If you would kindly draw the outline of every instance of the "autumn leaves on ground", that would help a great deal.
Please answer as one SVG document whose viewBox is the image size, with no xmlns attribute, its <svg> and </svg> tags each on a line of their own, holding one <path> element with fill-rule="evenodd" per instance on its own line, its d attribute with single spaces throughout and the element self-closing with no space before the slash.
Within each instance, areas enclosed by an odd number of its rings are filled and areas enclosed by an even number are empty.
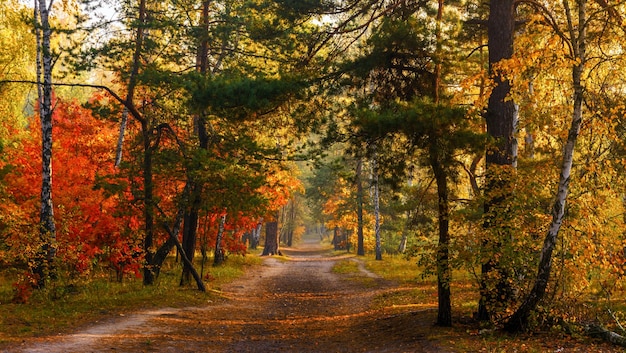
<svg viewBox="0 0 626 353">
<path fill-rule="evenodd" d="M 607 346 L 544 334 L 519 338 L 479 335 L 476 326 L 459 317 L 456 329 L 443 329 L 433 326 L 436 316 L 436 288 L 431 281 L 413 281 L 401 283 L 382 277 L 372 270 L 381 269 L 374 260 L 330 251 L 309 239 L 298 247 L 283 249 L 284 256 L 264 258 L 261 264 L 249 268 L 243 276 L 222 287 L 206 306 L 163 307 L 146 310 L 131 310 L 108 316 L 95 316 L 99 320 L 66 329 L 64 334 L 52 334 L 10 342 L 0 346 L 0 351 L 29 353 L 78 352 L 369 352 L 611 352 L 616 351 Z"/>
<path fill-rule="evenodd" d="M 60 352 L 115 351 L 132 352 L 152 351 L 167 352 L 345 352 L 379 351 L 396 352 L 410 351 L 445 352 L 430 342 L 424 334 L 424 328 L 431 325 L 433 309 L 432 304 L 408 313 L 399 313 L 391 309 L 372 309 L 372 303 L 380 295 L 394 291 L 395 286 L 360 266 L 358 272 L 337 274 L 343 270 L 332 270 L 337 264 L 347 261 L 362 265 L 361 261 L 349 256 L 328 257 L 330 252 L 310 243 L 298 249 L 284 249 L 284 257 L 266 258 L 261 266 L 250 270 L 245 276 L 224 287 L 217 302 L 204 307 L 174 309 L 168 308 L 126 315 L 78 329 L 73 334 L 29 340 L 8 350 L 23 352 Z"/>
</svg>

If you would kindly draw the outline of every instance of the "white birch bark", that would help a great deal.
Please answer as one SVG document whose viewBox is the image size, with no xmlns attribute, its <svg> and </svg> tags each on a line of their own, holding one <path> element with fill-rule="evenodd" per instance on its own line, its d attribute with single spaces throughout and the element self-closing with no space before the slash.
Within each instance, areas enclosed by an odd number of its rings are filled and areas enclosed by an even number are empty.
<svg viewBox="0 0 626 353">
<path fill-rule="evenodd" d="M 40 219 L 40 231 L 42 243 L 42 250 L 45 263 L 37 264 L 39 276 L 47 275 L 56 252 L 56 231 L 54 217 L 52 194 L 52 147 L 53 143 L 52 134 L 52 75 L 51 30 L 49 22 L 49 11 L 52 5 L 52 0 L 48 6 L 45 0 L 39 0 L 36 6 L 35 12 L 39 12 L 39 23 L 41 36 L 37 35 L 38 41 L 38 66 L 37 70 L 38 82 L 43 76 L 43 80 L 38 87 L 39 108 L 42 136 L 42 177 Z M 44 278 L 40 278 L 40 284 L 43 285 Z"/>
<path fill-rule="evenodd" d="M 563 153 L 563 157 L 560 176 L 555 199 L 551 212 L 552 220 L 544 241 L 540 256 L 537 277 L 534 285 L 528 296 L 520 307 L 505 325 L 506 330 L 514 332 L 525 329 L 530 313 L 535 310 L 536 306 L 543 297 L 551 274 L 552 256 L 563 220 L 571 176 L 576 142 L 582 125 L 583 113 L 584 88 L 582 84 L 582 75 L 586 61 L 586 0 L 577 0 L 578 10 L 578 24 L 574 26 L 574 20 L 570 8 L 568 0 L 563 1 L 568 23 L 573 57 L 577 60 L 577 64 L 572 67 L 573 101 L 572 119 Z"/>
<path fill-rule="evenodd" d="M 224 262 L 225 258 L 224 255 L 224 251 L 222 245 L 223 234 L 225 229 L 226 213 L 220 219 L 218 227 L 218 231 L 216 239 L 215 251 L 214 256 L 214 265 L 218 265 Z"/>
<path fill-rule="evenodd" d="M 115 166 L 118 167 L 122 161 L 123 147 L 125 132 L 127 124 L 128 118 L 128 108 L 125 107 L 123 111 L 121 120 L 120 124 L 120 128 L 118 138 L 116 153 Z M 127 100 L 128 102 L 128 97 Z"/>
</svg>

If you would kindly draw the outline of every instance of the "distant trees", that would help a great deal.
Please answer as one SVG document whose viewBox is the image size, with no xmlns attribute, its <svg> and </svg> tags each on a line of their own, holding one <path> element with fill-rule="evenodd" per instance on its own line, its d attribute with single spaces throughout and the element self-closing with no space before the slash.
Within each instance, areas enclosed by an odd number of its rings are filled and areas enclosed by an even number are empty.
<svg viewBox="0 0 626 353">
<path fill-rule="evenodd" d="M 121 13 L 110 23 L 84 22 L 63 39 L 54 37 L 54 21 L 71 21 L 39 0 L 28 11 L 13 1 L 0 4 L 2 20 L 16 35 L 0 30 L 0 64 L 3 161 L 1 197 L 6 201 L 0 222 L 3 237 L 0 250 L 12 253 L 16 261 L 32 262 L 31 275 L 43 285 L 59 260 L 88 274 L 87 267 L 107 263 L 120 279 L 141 267 L 144 284 L 154 284 L 168 255 L 176 247 L 182 261 L 180 285 L 203 282 L 194 266 L 194 256 L 199 249 L 204 263 L 212 251 L 215 265 L 224 262 L 228 253 L 245 251 L 244 233 L 252 246 L 258 243 L 265 223 L 265 254 L 277 254 L 282 243 L 291 244 L 303 227 L 298 222 L 305 204 L 317 229 L 336 230 L 336 247 L 356 248 L 357 254 L 395 252 L 419 257 L 427 272 L 437 276 L 439 299 L 438 325 L 452 325 L 452 269 L 482 270 L 476 279 L 480 298 L 477 317 L 516 332 L 531 326 L 534 318 L 560 314 L 559 299 L 576 302 L 575 291 L 610 293 L 604 282 L 620 283 L 623 260 L 623 190 L 623 74 L 623 4 L 581 0 L 552 3 L 501 1 L 486 6 L 476 1 L 297 2 L 237 1 L 120 1 L 115 4 Z M 13 190 L 33 182 L 34 136 L 42 139 L 42 185 L 39 221 L 33 219 L 33 199 L 16 196 Z M 36 105 L 39 124 L 21 117 L 26 83 L 34 83 L 39 92 Z M 53 153 L 88 172 L 82 176 L 51 165 Z M 75 103 L 63 96 L 61 87 L 82 87 L 90 98 Z M 84 73 L 99 84 L 73 82 L 72 74 Z M 13 42 L 13 37 L 38 43 L 29 50 Z M 119 120 L 120 127 L 116 146 L 110 122 Z M 22 15 L 36 13 L 36 24 L 20 22 Z M 89 23 L 89 41 L 75 40 Z M 28 248 L 38 250 L 22 257 L 14 250 Z M 58 170 L 55 183 L 65 189 L 52 189 L 52 170 Z M 300 197 L 301 178 L 305 181 L 306 201 Z M 39 68 L 36 78 L 29 75 L 28 67 Z M 15 228 L 25 232 L 25 238 L 15 237 Z M 115 159 L 109 143 L 119 151 Z"/>
</svg>

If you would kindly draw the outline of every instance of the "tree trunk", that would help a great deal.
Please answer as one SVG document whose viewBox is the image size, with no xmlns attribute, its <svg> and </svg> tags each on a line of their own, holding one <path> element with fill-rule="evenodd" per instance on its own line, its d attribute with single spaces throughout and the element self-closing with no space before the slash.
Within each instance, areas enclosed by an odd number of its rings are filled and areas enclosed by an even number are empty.
<svg viewBox="0 0 626 353">
<path fill-rule="evenodd" d="M 488 20 L 488 41 L 490 73 L 494 81 L 495 85 L 489 98 L 487 110 L 485 114 L 487 129 L 487 133 L 494 138 L 495 144 L 489 147 L 486 154 L 487 171 L 484 209 L 486 215 L 506 201 L 509 180 L 506 175 L 512 171 L 501 168 L 514 168 L 516 163 L 515 146 L 515 128 L 516 108 L 514 102 L 508 98 L 511 87 L 510 82 L 499 73 L 494 71 L 494 65 L 512 56 L 515 21 L 514 16 L 514 0 L 490 1 L 490 12 Z M 510 291 L 506 272 L 500 268 L 497 252 L 503 244 L 497 240 L 486 240 L 482 250 L 489 256 L 488 261 L 482 265 L 481 286 L 481 298 L 479 303 L 478 316 L 479 320 L 489 320 L 492 314 L 490 306 L 495 303 L 502 302 L 503 296 L 507 301 Z M 488 282 L 492 275 L 492 271 L 498 271 L 495 291 Z M 498 227 L 502 225 L 492 223 L 487 216 L 485 227 Z"/>
<path fill-rule="evenodd" d="M 144 142 L 143 168 L 144 204 L 144 243 L 145 263 L 143 271 L 143 281 L 144 285 L 152 285 L 155 279 L 155 275 L 153 267 L 154 252 L 154 213 L 155 207 L 154 203 L 153 186 L 152 156 L 151 133 L 146 120 L 142 125 L 142 130 Z"/>
<path fill-rule="evenodd" d="M 279 255 L 279 238 L 278 227 L 279 211 L 276 212 L 275 220 L 266 223 L 266 234 L 265 245 L 261 256 L 274 255 Z"/>
<path fill-rule="evenodd" d="M 403 228 L 402 233 L 401 239 L 400 243 L 398 247 L 398 253 L 404 254 L 406 251 L 408 241 L 408 237 L 411 219 L 411 213 L 410 211 L 406 211 L 406 221 Z"/>
<path fill-rule="evenodd" d="M 195 256 L 196 249 L 199 214 L 202 203 L 202 194 L 203 186 L 201 181 L 192 176 L 194 171 L 192 170 L 187 177 L 187 183 L 190 187 L 191 191 L 188 200 L 189 205 L 185 209 L 183 233 L 183 247 L 192 264 Z M 198 132 L 199 148 L 208 150 L 209 140 L 205 117 L 201 115 L 195 119 L 196 127 Z M 181 285 L 191 280 L 190 275 L 191 268 L 185 265 L 182 272 Z"/>
<path fill-rule="evenodd" d="M 250 249 L 257 249 L 258 245 L 259 245 L 260 237 L 262 226 L 262 220 L 257 224 L 256 228 L 251 231 L 250 244 Z"/>
<path fill-rule="evenodd" d="M 214 266 L 221 265 L 225 260 L 225 252 L 222 245 L 222 241 L 224 233 L 225 224 L 226 218 L 226 214 L 221 216 L 219 223 L 214 254 Z"/>
<path fill-rule="evenodd" d="M 443 175 L 437 175 L 439 213 L 438 217 L 439 229 L 439 239 L 437 255 L 438 298 L 438 308 L 437 325 L 442 326 L 452 326 L 451 294 L 450 286 L 451 284 L 451 271 L 449 261 L 449 248 L 450 244 L 449 225 L 449 216 L 447 186 L 447 179 L 444 171 Z"/>
<path fill-rule="evenodd" d="M 332 243 L 334 247 L 334 251 L 339 250 L 338 247 L 339 229 L 338 225 L 333 228 L 333 236 Z"/>
<path fill-rule="evenodd" d="M 162 223 L 163 228 L 165 229 L 169 236 L 168 240 L 174 243 L 179 252 L 184 263 L 191 269 L 190 271 L 197 284 L 198 290 L 206 293 L 206 288 L 203 282 L 201 276 L 197 272 L 193 266 L 193 265 L 185 253 L 185 252 L 177 237 L 178 236 L 177 231 L 170 229 L 168 225 L 164 223 Z M 174 225 L 180 227 L 180 218 L 178 218 Z"/>
<path fill-rule="evenodd" d="M 363 201 L 364 193 L 362 179 L 362 159 L 359 159 L 357 163 L 356 170 L 357 201 L 357 256 L 365 256 L 364 243 L 364 235 L 363 228 L 364 224 L 363 215 Z"/>
<path fill-rule="evenodd" d="M 183 238 L 182 246 L 192 264 L 195 256 L 197 237 L 197 230 L 199 217 L 199 213 L 202 202 L 202 191 L 203 187 L 201 182 L 191 175 L 196 171 L 192 170 L 187 177 L 187 183 L 191 185 L 191 192 L 188 207 L 184 217 Z M 208 37 L 209 15 L 209 1 L 203 1 L 203 5 L 201 11 L 201 20 L 203 33 L 199 39 L 197 58 L 197 71 L 205 75 L 208 71 Z M 206 117 L 202 113 L 194 118 L 194 124 L 196 129 L 200 149 L 208 150 L 209 141 L 209 137 L 206 125 Z M 183 268 L 181 279 L 181 285 L 191 282 L 191 267 L 185 264 Z M 192 168 L 197 165 L 192 164 Z"/>
<path fill-rule="evenodd" d="M 447 327 L 452 326 L 451 291 L 450 289 L 451 279 L 451 271 L 449 261 L 449 248 L 450 244 L 449 223 L 449 211 L 447 174 L 441 161 L 439 147 L 435 142 L 430 147 L 430 163 L 437 183 L 438 205 L 438 217 L 439 239 L 437 253 L 437 271 L 438 293 L 438 308 L 437 325 Z"/>
<path fill-rule="evenodd" d="M 376 146 L 373 146 L 372 169 L 372 182 L 374 190 L 374 194 L 373 201 L 374 205 L 375 227 L 375 260 L 382 260 L 382 248 L 380 230 L 380 217 L 379 194 L 379 181 L 377 161 L 377 157 Z"/>
<path fill-rule="evenodd" d="M 53 112 L 52 105 L 52 55 L 50 46 L 51 32 L 49 21 L 49 10 L 45 0 L 35 1 L 35 16 L 39 11 L 41 31 L 41 41 L 37 43 L 38 47 L 38 62 L 43 65 L 38 68 L 37 81 L 41 80 L 39 75 L 43 70 L 43 86 L 38 90 L 39 107 L 42 135 L 42 176 L 40 218 L 40 235 L 41 243 L 33 271 L 37 276 L 37 287 L 44 287 L 47 277 L 54 277 L 53 260 L 56 254 L 56 231 L 52 195 L 52 149 L 53 145 L 52 134 L 52 116 Z"/>
<path fill-rule="evenodd" d="M 443 15 L 444 7 L 444 0 L 438 0 L 438 9 L 436 17 L 436 27 L 435 31 L 436 43 L 436 48 L 434 58 L 435 65 L 434 74 L 433 95 L 434 103 L 438 104 L 440 100 L 441 73 L 442 61 L 442 52 L 443 42 L 441 38 L 442 26 L 441 24 Z"/>
<path fill-rule="evenodd" d="M 293 245 L 293 241 L 294 233 L 296 225 L 296 209 L 297 205 L 296 202 L 296 198 L 294 197 L 291 201 L 291 207 L 289 213 L 289 219 L 288 221 L 289 225 L 287 231 L 287 235 L 286 244 L 289 248 Z"/>
<path fill-rule="evenodd" d="M 558 187 L 554 204 L 551 212 L 552 220 L 544 241 L 540 256 L 537 276 L 533 287 L 523 303 L 505 324 L 505 329 L 510 332 L 516 332 L 524 330 L 528 327 L 528 322 L 530 315 L 536 308 L 544 295 L 550 278 L 552 263 L 552 254 L 557 242 L 557 237 L 563 220 L 574 157 L 575 146 L 581 127 L 583 117 L 582 113 L 584 96 L 584 88 L 582 82 L 582 75 L 586 61 L 586 7 L 586 0 L 578 0 L 578 26 L 573 26 L 573 21 L 569 7 L 569 3 L 567 0 L 563 2 L 570 26 L 569 31 L 574 57 L 578 63 L 572 68 L 572 75 L 574 91 L 574 97 L 572 119 L 566 144 L 564 148 L 562 164 Z"/>
<path fill-rule="evenodd" d="M 452 326 L 451 291 L 450 289 L 451 275 L 449 260 L 449 247 L 450 243 L 449 226 L 449 213 L 448 196 L 447 175 L 439 156 L 440 151 L 437 143 L 433 143 L 430 147 L 430 163 L 437 183 L 438 203 L 438 224 L 439 236 L 437 254 L 438 309 L 436 325 L 447 327 Z M 440 94 L 441 70 L 442 55 L 441 26 L 444 4 L 444 0 L 438 0 L 438 10 L 436 20 L 436 56 L 434 93 L 434 100 L 435 104 L 439 104 Z"/>
<path fill-rule="evenodd" d="M 199 193 L 199 187 L 197 183 L 194 182 L 192 194 L 191 208 L 185 212 L 184 219 L 182 243 L 181 246 L 192 264 L 195 256 L 199 210 L 199 206 L 196 197 Z M 184 264 L 181 277 L 180 285 L 182 286 L 188 284 L 191 280 L 191 268 L 185 264 Z"/>
<path fill-rule="evenodd" d="M 174 223 L 171 229 L 164 225 L 164 227 L 169 233 L 173 234 L 158 248 L 154 255 L 153 259 L 153 263 L 152 267 L 155 277 L 158 277 L 161 267 L 168 255 L 175 246 L 178 239 L 178 235 L 180 230 L 180 227 L 183 221 L 183 217 L 184 211 L 181 209 L 179 209 L 175 218 Z M 187 193 L 190 185 L 186 185 L 182 193 Z"/>
</svg>

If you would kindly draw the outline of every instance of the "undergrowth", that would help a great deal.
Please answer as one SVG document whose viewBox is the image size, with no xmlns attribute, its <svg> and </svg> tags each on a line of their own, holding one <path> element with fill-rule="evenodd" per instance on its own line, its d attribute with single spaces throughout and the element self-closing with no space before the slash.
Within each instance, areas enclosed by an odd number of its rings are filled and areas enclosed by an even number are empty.
<svg viewBox="0 0 626 353">
<path fill-rule="evenodd" d="M 42 336 L 67 332 L 73 328 L 108 317 L 128 312 L 160 307 L 181 307 L 206 305 L 220 298 L 219 291 L 223 285 L 242 275 L 248 267 L 260 264 L 262 260 L 257 256 L 251 255 L 245 256 L 231 255 L 224 265 L 205 269 L 205 283 L 208 291 L 204 294 L 196 289 L 195 282 L 185 287 L 179 286 L 181 265 L 168 258 L 154 286 L 144 286 L 140 278 L 126 278 L 121 282 L 111 281 L 109 274 L 103 273 L 77 283 L 61 277 L 43 289 L 34 291 L 26 304 L 13 304 L 15 271 L 7 269 L 0 272 L 0 344 L 8 344 L 19 341 L 27 337 Z"/>
<path fill-rule="evenodd" d="M 583 335 L 571 334 L 557 328 L 513 336 L 493 328 L 486 328 L 473 318 L 478 306 L 478 286 L 473 275 L 465 271 L 454 271 L 451 285 L 452 297 L 452 307 L 454 323 L 452 328 L 441 328 L 434 326 L 434 319 L 431 325 L 421 333 L 445 347 L 457 352 L 616 352 L 622 352 L 620 348 L 595 340 Z M 366 264 L 367 269 L 400 286 L 377 296 L 372 303 L 372 309 L 390 313 L 414 312 L 437 313 L 437 287 L 436 276 L 424 275 L 424 271 L 414 262 L 401 256 L 384 256 L 383 261 L 377 261 L 371 256 L 361 258 Z M 416 316 L 421 319 L 429 316 L 425 314 Z"/>
</svg>

